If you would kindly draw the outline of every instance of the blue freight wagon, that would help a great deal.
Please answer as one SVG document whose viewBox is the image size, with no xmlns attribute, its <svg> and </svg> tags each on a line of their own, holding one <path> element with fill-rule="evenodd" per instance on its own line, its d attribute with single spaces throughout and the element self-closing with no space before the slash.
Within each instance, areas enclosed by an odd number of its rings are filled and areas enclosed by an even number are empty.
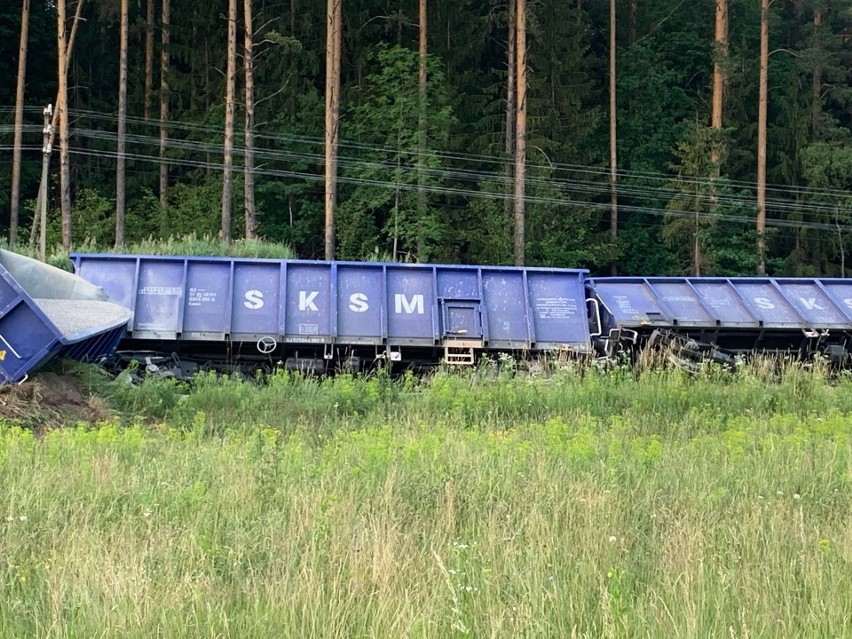
<svg viewBox="0 0 852 639">
<path fill-rule="evenodd" d="M 109 301 L 106 294 L 95 286 L 72 274 L 23 256 L 0 249 L 0 384 L 20 382 L 39 367 L 53 358 L 62 357 L 97 362 L 113 355 L 131 314 L 129 310 Z"/>
<path fill-rule="evenodd" d="M 585 287 L 585 270 L 227 258 L 93 254 L 73 254 L 76 273 L 134 312 L 121 349 L 138 352 L 176 351 L 182 360 L 211 361 L 219 360 L 284 362 L 288 367 L 324 370 L 329 362 L 356 368 L 368 360 L 472 364 L 479 353 L 491 351 L 534 353 L 556 351 L 584 354 L 592 353 Z"/>
<path fill-rule="evenodd" d="M 611 355 L 620 348 L 664 344 L 671 346 L 679 353 L 696 359 L 700 356 L 727 362 L 730 358 L 724 353 L 767 352 L 793 354 L 805 358 L 821 352 L 837 363 L 847 363 L 849 338 L 852 334 L 852 281 L 841 279 L 682 277 L 603 277 L 590 280 L 589 285 L 600 305 L 603 351 Z"/>
</svg>

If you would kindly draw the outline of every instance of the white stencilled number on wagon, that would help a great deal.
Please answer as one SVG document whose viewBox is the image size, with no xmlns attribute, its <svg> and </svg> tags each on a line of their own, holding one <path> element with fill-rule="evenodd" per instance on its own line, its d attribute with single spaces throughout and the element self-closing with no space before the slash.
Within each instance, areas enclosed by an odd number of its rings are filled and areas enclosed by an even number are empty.
<svg viewBox="0 0 852 639">
<path fill-rule="evenodd" d="M 758 307 L 764 310 L 771 310 L 775 308 L 775 306 L 768 298 L 762 297 L 755 297 L 754 300 Z"/>
<path fill-rule="evenodd" d="M 305 291 L 299 291 L 299 310 L 304 311 L 309 310 L 318 312 L 319 310 L 314 301 L 320 292 L 316 291 L 309 292 Z"/>
<path fill-rule="evenodd" d="M 847 306 L 848 309 L 852 310 L 852 298 L 844 298 L 843 301 L 844 305 Z"/>
<path fill-rule="evenodd" d="M 246 292 L 245 295 L 245 300 L 243 303 L 245 307 L 254 310 L 260 309 L 264 306 L 263 295 L 261 291 L 253 289 Z"/>
<path fill-rule="evenodd" d="M 357 313 L 361 313 L 366 312 L 369 308 L 367 295 L 363 293 L 353 293 L 350 297 L 349 309 Z"/>
<path fill-rule="evenodd" d="M 826 309 L 817 304 L 816 298 L 805 298 L 801 297 L 799 298 L 805 309 L 812 310 L 819 310 L 821 311 Z"/>
<path fill-rule="evenodd" d="M 412 314 L 416 312 L 418 314 L 424 314 L 424 296 L 421 294 L 417 294 L 412 296 L 411 300 L 408 300 L 404 294 L 398 293 L 395 296 L 395 313 L 400 314 L 404 312 L 408 314 Z"/>
</svg>

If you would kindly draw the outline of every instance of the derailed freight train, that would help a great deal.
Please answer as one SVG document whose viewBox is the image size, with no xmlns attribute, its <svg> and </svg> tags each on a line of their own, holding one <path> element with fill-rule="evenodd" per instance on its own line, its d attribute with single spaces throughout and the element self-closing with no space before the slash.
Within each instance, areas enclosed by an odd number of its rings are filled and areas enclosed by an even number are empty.
<svg viewBox="0 0 852 639">
<path fill-rule="evenodd" d="M 26 379 L 30 373 L 52 359 L 62 357 L 85 361 L 100 362 L 112 357 L 131 315 L 127 308 L 111 303 L 103 291 L 78 277 L 30 258 L 0 249 L 0 384 L 18 383 Z"/>
<path fill-rule="evenodd" d="M 130 309 L 132 316 L 119 346 L 125 358 L 139 360 L 152 369 L 186 376 L 198 365 L 232 367 L 281 366 L 302 371 L 357 370 L 380 361 L 411 367 L 442 362 L 467 366 L 483 355 L 509 352 L 521 358 L 556 353 L 613 359 L 649 346 L 661 347 L 686 366 L 706 359 L 731 364 L 738 353 L 767 352 L 790 354 L 804 358 L 820 353 L 842 366 L 849 360 L 847 347 L 852 330 L 852 281 L 833 279 L 589 277 L 586 270 L 538 268 L 95 254 L 72 255 L 77 275 L 103 289 L 113 302 Z"/>
</svg>

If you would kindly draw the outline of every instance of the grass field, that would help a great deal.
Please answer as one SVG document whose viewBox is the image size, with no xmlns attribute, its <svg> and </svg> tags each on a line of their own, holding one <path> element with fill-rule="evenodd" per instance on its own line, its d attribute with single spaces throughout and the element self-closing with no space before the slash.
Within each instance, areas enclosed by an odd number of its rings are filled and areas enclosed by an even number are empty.
<svg viewBox="0 0 852 639">
<path fill-rule="evenodd" d="M 24 423 L 4 422 L 0 433 L 0 637 L 743 637 L 852 637 L 852 381 L 791 365 L 780 379 L 770 365 L 690 377 L 678 371 L 563 370 L 539 379 L 486 371 L 461 375 L 438 374 L 430 380 L 338 377 L 321 381 L 278 374 L 263 385 L 204 376 L 188 391 L 170 380 L 100 386 L 119 414 L 107 423 L 35 432 Z"/>
</svg>

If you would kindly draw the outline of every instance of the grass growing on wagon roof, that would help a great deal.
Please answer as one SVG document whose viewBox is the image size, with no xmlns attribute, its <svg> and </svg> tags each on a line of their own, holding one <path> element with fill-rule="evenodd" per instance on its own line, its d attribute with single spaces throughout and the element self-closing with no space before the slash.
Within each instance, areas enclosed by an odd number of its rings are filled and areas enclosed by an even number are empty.
<svg viewBox="0 0 852 639">
<path fill-rule="evenodd" d="M 766 363 L 731 374 L 715 370 L 693 378 L 677 370 L 611 371 L 568 367 L 540 379 L 491 370 L 394 380 L 384 375 L 306 379 L 280 372 L 263 384 L 202 375 L 190 387 L 163 380 L 105 386 L 118 415 L 109 421 L 38 434 L 7 421 L 0 429 L 0 637 L 151 636 L 310 637 L 839 637 L 852 635 L 852 380 L 828 378 L 825 370 Z"/>
</svg>

